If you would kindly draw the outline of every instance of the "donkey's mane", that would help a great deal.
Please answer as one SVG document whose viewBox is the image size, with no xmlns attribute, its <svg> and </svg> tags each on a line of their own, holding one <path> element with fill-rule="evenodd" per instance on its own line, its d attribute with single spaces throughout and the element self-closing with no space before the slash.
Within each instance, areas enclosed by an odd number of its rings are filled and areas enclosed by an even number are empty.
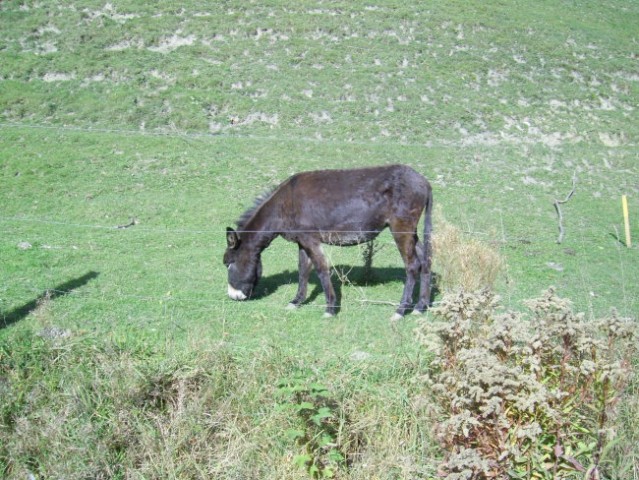
<svg viewBox="0 0 639 480">
<path fill-rule="evenodd" d="M 253 206 L 246 210 L 240 217 L 237 222 L 237 229 L 241 232 L 260 209 L 271 197 L 277 189 L 278 187 L 273 188 L 273 189 L 266 191 L 259 195 L 255 198 Z"/>
</svg>

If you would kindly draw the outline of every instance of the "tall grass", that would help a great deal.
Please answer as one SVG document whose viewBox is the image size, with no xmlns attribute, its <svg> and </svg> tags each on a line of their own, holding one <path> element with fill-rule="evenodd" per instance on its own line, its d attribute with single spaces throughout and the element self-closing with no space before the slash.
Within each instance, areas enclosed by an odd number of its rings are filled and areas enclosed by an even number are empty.
<svg viewBox="0 0 639 480">
<path fill-rule="evenodd" d="M 424 447 L 430 434 L 428 426 L 422 422 L 410 394 L 410 380 L 421 365 L 402 362 L 390 370 L 369 367 L 359 371 L 346 371 L 337 366 L 318 371 L 275 348 L 264 348 L 245 359 L 231 354 L 223 343 L 207 350 L 169 351 L 141 341 L 65 336 L 59 337 L 26 333 L 0 344 L 0 389 L 3 399 L 0 409 L 0 474 L 4 479 L 45 478 L 235 479 L 242 478 L 287 479 L 306 478 L 305 470 L 294 462 L 300 448 L 284 433 L 298 425 L 294 414 L 282 409 L 277 380 L 295 375 L 311 382 L 324 382 L 333 403 L 338 438 L 350 440 L 343 447 L 349 462 L 339 470 L 340 476 L 351 478 L 402 478 L 430 470 Z"/>
</svg>

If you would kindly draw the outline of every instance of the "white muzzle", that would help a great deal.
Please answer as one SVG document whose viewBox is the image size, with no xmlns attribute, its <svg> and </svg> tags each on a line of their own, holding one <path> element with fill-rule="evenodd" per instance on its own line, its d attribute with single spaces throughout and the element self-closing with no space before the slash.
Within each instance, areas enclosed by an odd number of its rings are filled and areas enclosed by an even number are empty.
<svg viewBox="0 0 639 480">
<path fill-rule="evenodd" d="M 231 299 L 236 300 L 244 300 L 248 297 L 242 292 L 234 288 L 230 285 L 228 285 L 228 295 Z"/>
</svg>

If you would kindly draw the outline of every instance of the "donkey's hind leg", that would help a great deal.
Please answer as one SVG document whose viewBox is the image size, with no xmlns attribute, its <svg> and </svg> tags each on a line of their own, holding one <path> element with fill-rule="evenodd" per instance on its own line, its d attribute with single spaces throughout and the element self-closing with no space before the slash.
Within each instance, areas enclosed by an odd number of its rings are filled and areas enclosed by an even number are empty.
<svg viewBox="0 0 639 480">
<path fill-rule="evenodd" d="M 298 289 L 296 295 L 293 300 L 289 303 L 288 308 L 294 309 L 300 306 L 305 301 L 307 294 L 307 290 L 310 273 L 312 268 L 312 264 L 311 260 L 304 249 L 300 245 L 299 250 L 299 276 Z"/>
<path fill-rule="evenodd" d="M 399 306 L 393 318 L 401 318 L 412 307 L 412 299 L 414 290 L 421 267 L 420 259 L 416 249 L 417 237 L 416 233 L 408 233 L 413 225 L 403 225 L 399 225 L 392 229 L 394 238 L 405 265 L 406 271 L 406 278 L 402 298 Z"/>
</svg>

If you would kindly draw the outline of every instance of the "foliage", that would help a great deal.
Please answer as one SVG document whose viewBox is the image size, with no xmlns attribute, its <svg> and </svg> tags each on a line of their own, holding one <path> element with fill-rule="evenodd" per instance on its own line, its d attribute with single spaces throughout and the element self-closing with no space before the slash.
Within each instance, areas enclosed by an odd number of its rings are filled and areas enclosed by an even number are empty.
<svg viewBox="0 0 639 480">
<path fill-rule="evenodd" d="M 297 420 L 295 427 L 286 431 L 286 436 L 294 441 L 303 448 L 303 452 L 294 458 L 295 463 L 305 468 L 311 478 L 334 478 L 337 471 L 345 466 L 345 459 L 340 443 L 340 434 L 344 422 L 339 413 L 339 405 L 331 397 L 329 392 L 321 383 L 309 383 L 301 377 L 279 381 L 278 393 L 282 398 L 281 406 L 292 412 Z"/>
<path fill-rule="evenodd" d="M 439 422 L 436 428 L 437 438 L 447 454 L 440 471 L 448 480 L 508 478 L 519 479 L 602 478 L 602 457 L 614 437 L 613 422 L 615 408 L 631 374 L 629 361 L 633 349 L 631 324 L 613 311 L 609 317 L 588 323 L 582 313 L 574 313 L 570 302 L 557 296 L 551 287 L 539 298 L 526 303 L 533 312 L 530 321 L 520 313 L 500 311 L 498 297 L 486 290 L 475 293 L 461 291 L 447 295 L 433 311 L 437 322 L 423 321 L 416 333 L 423 346 L 438 353 L 424 382 L 435 403 Z"/>
</svg>

